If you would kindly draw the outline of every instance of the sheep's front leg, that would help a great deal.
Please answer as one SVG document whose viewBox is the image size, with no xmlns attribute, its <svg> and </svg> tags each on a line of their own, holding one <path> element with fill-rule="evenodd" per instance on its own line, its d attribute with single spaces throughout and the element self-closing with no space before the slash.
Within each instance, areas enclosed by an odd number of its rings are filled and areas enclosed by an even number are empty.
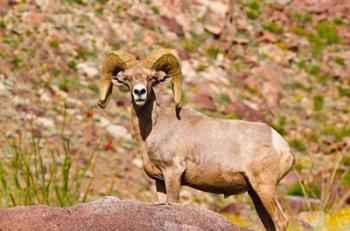
<svg viewBox="0 0 350 231">
<path fill-rule="evenodd" d="M 165 184 L 167 198 L 167 202 L 170 203 L 175 203 L 179 201 L 179 197 L 181 185 L 181 179 L 183 172 L 183 170 L 177 168 L 171 167 L 170 168 L 166 168 L 163 172 L 163 173 Z"/>
<path fill-rule="evenodd" d="M 156 187 L 158 202 L 160 204 L 165 204 L 167 200 L 166 192 L 165 188 L 165 184 L 164 181 L 157 179 L 156 182 Z"/>
</svg>

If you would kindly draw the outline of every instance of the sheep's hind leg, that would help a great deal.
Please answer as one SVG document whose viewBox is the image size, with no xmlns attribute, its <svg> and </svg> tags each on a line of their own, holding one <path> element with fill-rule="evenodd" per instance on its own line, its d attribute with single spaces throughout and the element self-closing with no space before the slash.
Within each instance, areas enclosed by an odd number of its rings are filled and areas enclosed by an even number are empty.
<svg viewBox="0 0 350 231">
<path fill-rule="evenodd" d="M 266 230 L 275 230 L 274 224 L 272 220 L 272 219 L 262 203 L 259 197 L 255 192 L 253 189 L 249 189 L 248 192 L 248 193 L 252 199 L 253 202 L 256 210 Z"/>
<path fill-rule="evenodd" d="M 288 222 L 286 215 L 283 212 L 280 206 L 276 196 L 276 186 L 274 185 L 264 183 L 260 182 L 258 183 L 251 180 L 250 181 L 252 188 L 249 193 L 253 200 L 257 210 L 258 214 L 262 221 L 265 227 L 268 231 L 272 231 L 276 230 L 279 231 L 283 231 L 287 230 Z"/>
</svg>

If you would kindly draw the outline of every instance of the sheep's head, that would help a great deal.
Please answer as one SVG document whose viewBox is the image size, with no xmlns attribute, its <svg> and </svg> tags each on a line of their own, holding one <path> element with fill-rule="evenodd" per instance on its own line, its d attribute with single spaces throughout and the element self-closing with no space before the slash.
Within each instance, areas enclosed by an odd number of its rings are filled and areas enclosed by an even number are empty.
<svg viewBox="0 0 350 231">
<path fill-rule="evenodd" d="M 165 81 L 167 78 L 171 78 L 173 89 L 175 102 L 178 106 L 181 100 L 182 80 L 182 75 L 180 66 L 175 56 L 168 51 L 164 49 L 153 52 L 140 62 L 138 62 L 134 56 L 128 53 L 120 51 L 115 51 L 109 54 L 103 63 L 102 74 L 100 81 L 100 96 L 97 103 L 101 108 L 105 108 L 107 106 L 112 90 L 112 85 L 119 85 L 123 84 L 127 86 L 131 93 L 133 102 L 139 106 L 143 106 L 148 100 L 154 86 L 161 82 Z"/>
</svg>

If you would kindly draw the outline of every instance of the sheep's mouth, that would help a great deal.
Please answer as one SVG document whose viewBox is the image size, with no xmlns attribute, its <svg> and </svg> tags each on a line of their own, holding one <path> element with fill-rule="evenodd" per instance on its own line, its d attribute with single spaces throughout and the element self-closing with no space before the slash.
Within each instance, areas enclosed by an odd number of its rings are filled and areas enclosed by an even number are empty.
<svg viewBox="0 0 350 231">
<path fill-rule="evenodd" d="M 135 100 L 136 105 L 143 105 L 144 104 L 146 100 L 144 99 L 135 99 L 134 102 Z"/>
</svg>

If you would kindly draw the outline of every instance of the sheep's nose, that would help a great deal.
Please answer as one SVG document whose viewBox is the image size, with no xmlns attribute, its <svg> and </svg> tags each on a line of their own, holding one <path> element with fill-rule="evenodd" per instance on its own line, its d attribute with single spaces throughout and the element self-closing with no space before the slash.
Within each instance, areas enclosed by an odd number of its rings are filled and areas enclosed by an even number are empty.
<svg viewBox="0 0 350 231">
<path fill-rule="evenodd" d="M 146 89 L 143 85 L 139 84 L 141 85 L 136 85 L 134 88 L 133 93 L 138 96 L 142 96 L 142 95 L 146 94 L 147 90 Z"/>
<path fill-rule="evenodd" d="M 141 95 L 146 93 L 146 89 L 144 88 L 142 89 L 134 89 L 134 94 L 139 95 Z"/>
</svg>

